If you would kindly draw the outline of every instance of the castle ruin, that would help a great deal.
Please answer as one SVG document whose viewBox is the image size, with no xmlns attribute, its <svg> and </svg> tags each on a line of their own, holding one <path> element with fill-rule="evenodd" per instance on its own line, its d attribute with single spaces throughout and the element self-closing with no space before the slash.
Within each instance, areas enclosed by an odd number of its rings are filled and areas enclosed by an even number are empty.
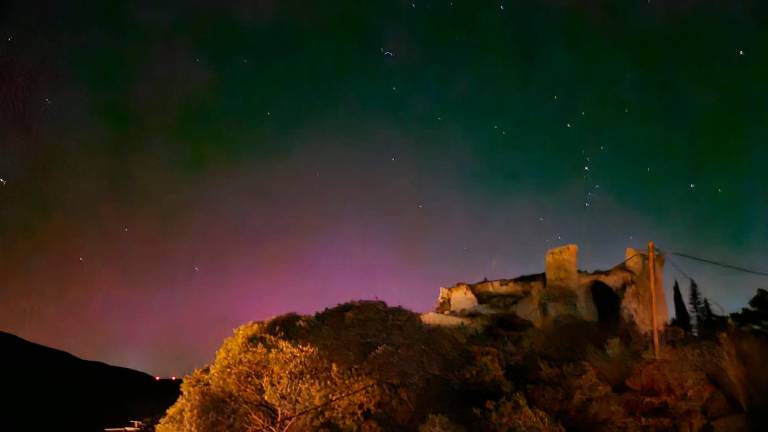
<svg viewBox="0 0 768 432">
<path fill-rule="evenodd" d="M 651 297 L 647 253 L 631 248 L 627 248 L 624 262 L 606 271 L 585 272 L 578 269 L 578 247 L 574 245 L 565 245 L 549 250 L 545 256 L 545 273 L 522 276 L 513 279 L 487 280 L 472 284 L 460 283 L 448 288 L 441 288 L 436 311 L 422 315 L 422 319 L 426 324 L 456 326 L 481 327 L 485 321 L 481 318 L 491 315 L 513 313 L 539 327 L 560 317 L 569 315 L 589 321 L 612 323 L 621 319 L 635 323 L 640 331 L 648 333 L 652 330 Z M 657 329 L 661 329 L 669 317 L 663 286 L 663 256 L 655 256 L 655 306 L 657 317 Z"/>
</svg>

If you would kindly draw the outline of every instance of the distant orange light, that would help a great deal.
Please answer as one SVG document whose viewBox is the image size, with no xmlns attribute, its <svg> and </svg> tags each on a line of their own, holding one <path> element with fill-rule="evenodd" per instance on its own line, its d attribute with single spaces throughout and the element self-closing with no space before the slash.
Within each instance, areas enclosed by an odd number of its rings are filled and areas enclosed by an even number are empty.
<svg viewBox="0 0 768 432">
<path fill-rule="evenodd" d="M 160 380 L 160 377 L 159 376 L 155 376 L 155 380 L 158 381 Z"/>
<path fill-rule="evenodd" d="M 171 377 L 172 380 L 176 380 L 176 377 L 174 376 Z"/>
</svg>

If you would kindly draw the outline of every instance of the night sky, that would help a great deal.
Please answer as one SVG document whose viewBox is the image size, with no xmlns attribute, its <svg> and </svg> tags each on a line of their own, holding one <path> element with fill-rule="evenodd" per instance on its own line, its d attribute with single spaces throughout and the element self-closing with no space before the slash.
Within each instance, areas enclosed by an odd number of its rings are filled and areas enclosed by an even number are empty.
<svg viewBox="0 0 768 432">
<path fill-rule="evenodd" d="M 623 260 L 626 246 L 643 247 L 651 239 L 664 251 L 678 251 L 757 269 L 768 268 L 768 4 L 763 1 L 428 1 L 199 1 L 2 2 L 0 16 L 0 329 L 83 356 L 161 375 L 180 375 L 211 360 L 221 341 L 239 324 L 291 311 L 308 313 L 352 299 L 375 298 L 420 311 L 432 309 L 440 286 L 543 271 L 544 251 L 559 244 L 578 243 L 582 269 L 608 268 Z M 768 280 L 679 258 L 672 258 L 720 308 L 733 312 Z M 672 277 L 689 283 L 668 264 L 665 273 L 670 298 Z"/>
</svg>

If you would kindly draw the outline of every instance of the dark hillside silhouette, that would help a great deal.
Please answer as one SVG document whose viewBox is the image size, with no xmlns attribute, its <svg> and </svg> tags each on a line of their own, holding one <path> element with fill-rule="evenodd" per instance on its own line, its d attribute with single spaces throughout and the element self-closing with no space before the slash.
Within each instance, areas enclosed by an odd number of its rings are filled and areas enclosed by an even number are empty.
<svg viewBox="0 0 768 432">
<path fill-rule="evenodd" d="M 0 369 L 3 375 L 0 394 L 0 417 L 5 425 L 18 425 L 16 430 L 36 431 L 48 430 L 85 432 L 100 431 L 105 427 L 124 426 L 130 420 L 138 420 L 160 416 L 177 399 L 180 383 L 169 380 L 156 381 L 154 377 L 134 370 L 81 359 L 61 351 L 30 342 L 8 333 L 0 332 Z"/>
</svg>

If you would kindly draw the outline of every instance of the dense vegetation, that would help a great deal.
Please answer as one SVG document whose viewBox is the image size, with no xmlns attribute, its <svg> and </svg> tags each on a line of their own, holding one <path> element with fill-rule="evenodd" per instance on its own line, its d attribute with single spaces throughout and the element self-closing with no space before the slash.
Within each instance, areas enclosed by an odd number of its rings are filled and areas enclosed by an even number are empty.
<svg viewBox="0 0 768 432">
<path fill-rule="evenodd" d="M 666 329 L 661 361 L 649 359 L 648 341 L 629 323 L 600 324 L 576 320 L 557 321 L 537 330 L 516 316 L 498 316 L 483 332 L 423 326 L 417 314 L 379 302 L 351 302 L 311 316 L 285 315 L 269 321 L 244 325 L 225 341 L 212 364 L 184 379 L 181 397 L 157 427 L 158 432 L 279 431 L 475 431 L 576 431 L 655 430 L 660 431 L 741 430 L 758 429 L 768 408 L 764 389 L 768 387 L 768 375 L 762 368 L 761 359 L 768 358 L 768 340 L 759 320 L 765 317 L 766 292 L 761 290 L 749 308 L 731 318 L 708 322 L 703 300 L 700 311 L 691 312 L 699 330 L 691 330 L 691 322 Z"/>
</svg>

